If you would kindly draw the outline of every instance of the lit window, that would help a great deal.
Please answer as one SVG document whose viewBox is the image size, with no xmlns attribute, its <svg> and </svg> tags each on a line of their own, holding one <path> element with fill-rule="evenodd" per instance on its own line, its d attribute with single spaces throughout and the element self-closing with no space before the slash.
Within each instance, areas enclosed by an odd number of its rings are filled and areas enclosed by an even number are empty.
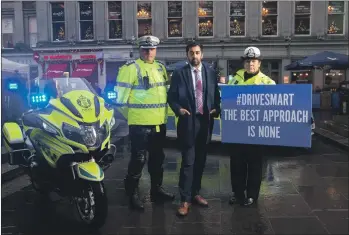
<svg viewBox="0 0 349 235">
<path fill-rule="evenodd" d="M 182 2 L 174 1 L 168 1 L 168 37 L 171 38 L 183 37 L 182 16 Z"/>
<path fill-rule="evenodd" d="M 66 40 L 65 29 L 65 15 L 64 2 L 59 3 L 57 2 L 53 3 L 51 3 L 51 8 L 52 16 L 51 14 L 52 26 L 52 41 L 62 41 Z"/>
<path fill-rule="evenodd" d="M 305 70 L 303 71 L 292 71 L 291 74 L 291 83 L 312 83 L 312 71 Z"/>
<path fill-rule="evenodd" d="M 199 30 L 199 37 L 213 37 L 213 1 L 200 1 L 199 3 L 198 14 L 199 22 L 198 26 Z"/>
<path fill-rule="evenodd" d="M 311 9 L 311 2 L 309 1 L 298 1 L 296 2 L 295 3 L 295 15 L 294 34 L 297 35 L 310 35 Z"/>
<path fill-rule="evenodd" d="M 141 37 L 147 35 L 152 35 L 152 20 L 151 3 L 149 2 L 138 2 L 137 5 L 137 10 L 138 30 L 138 37 Z"/>
<path fill-rule="evenodd" d="M 278 2 L 276 1 L 263 1 L 262 6 L 262 35 L 265 36 L 276 36 L 278 33 L 278 29 L 277 25 L 278 19 Z"/>
<path fill-rule="evenodd" d="M 108 4 L 108 14 L 109 34 L 109 39 L 121 39 L 122 37 L 122 2 L 120 1 L 109 1 Z"/>
<path fill-rule="evenodd" d="M 231 1 L 230 4 L 230 36 L 245 36 L 245 1 Z"/>
<path fill-rule="evenodd" d="M 344 33 L 343 29 L 344 27 L 344 1 L 329 1 L 328 6 L 328 14 L 327 33 L 333 35 L 339 34 L 340 35 Z"/>
<path fill-rule="evenodd" d="M 93 2 L 79 2 L 80 16 L 79 22 L 80 24 L 80 40 L 93 40 L 94 38 L 93 16 Z"/>
</svg>

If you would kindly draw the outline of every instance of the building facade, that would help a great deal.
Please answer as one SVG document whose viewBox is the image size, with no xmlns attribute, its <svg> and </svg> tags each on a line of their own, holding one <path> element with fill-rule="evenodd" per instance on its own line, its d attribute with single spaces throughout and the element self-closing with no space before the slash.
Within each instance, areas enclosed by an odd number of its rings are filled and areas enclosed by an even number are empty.
<svg viewBox="0 0 349 235">
<path fill-rule="evenodd" d="M 262 71 L 279 83 L 289 83 L 298 79 L 310 79 L 314 88 L 329 85 L 324 82 L 324 71 L 285 71 L 283 67 L 296 60 L 325 50 L 348 54 L 348 20 L 349 6 L 348 1 L 179 1 L 53 1 L 14 2 L 2 1 L 2 55 L 17 62 L 38 65 L 39 76 L 54 76 L 63 70 L 77 76 L 85 76 L 93 82 L 98 82 L 102 89 L 109 82 L 115 81 L 118 69 L 125 61 L 138 57 L 138 50 L 134 44 L 136 38 L 149 33 L 160 38 L 162 42 L 158 49 L 157 58 L 169 64 L 186 59 L 185 46 L 190 39 L 200 41 L 204 46 L 204 56 L 206 60 L 216 62 L 223 75 L 231 74 L 241 66 L 240 57 L 246 46 L 257 46 L 263 54 Z M 332 81 L 337 82 L 349 77 L 348 71 L 331 71 L 326 76 L 333 76 Z"/>
</svg>

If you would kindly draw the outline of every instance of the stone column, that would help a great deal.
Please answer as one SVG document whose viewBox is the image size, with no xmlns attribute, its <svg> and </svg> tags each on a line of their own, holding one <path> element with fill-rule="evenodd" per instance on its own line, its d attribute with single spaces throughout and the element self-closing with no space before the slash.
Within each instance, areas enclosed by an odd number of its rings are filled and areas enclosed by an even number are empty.
<svg viewBox="0 0 349 235">
<path fill-rule="evenodd" d="M 154 35 L 160 39 L 165 39 L 167 36 L 167 27 L 166 29 L 167 22 L 166 24 L 167 19 L 167 15 L 164 15 L 167 13 L 167 9 L 166 9 L 168 5 L 166 1 L 153 1 L 152 4 L 152 27 L 153 35 Z"/>
<path fill-rule="evenodd" d="M 103 1 L 95 1 L 94 4 L 94 19 L 95 37 L 96 40 L 103 40 L 107 39 L 106 37 L 107 33 L 106 32 L 108 24 L 107 23 L 107 17 L 108 11 L 106 10 L 107 8 L 107 2 Z"/>
<path fill-rule="evenodd" d="M 14 4 L 14 41 L 14 45 L 17 43 L 24 43 L 24 25 L 23 12 L 22 1 L 15 1 Z"/>
<path fill-rule="evenodd" d="M 135 1 L 122 1 L 123 6 L 122 11 L 123 26 L 124 34 L 125 38 L 129 40 L 133 37 L 137 38 L 137 30 L 136 26 L 137 22 L 136 16 L 137 6 L 137 2 Z"/>
<path fill-rule="evenodd" d="M 219 61 L 218 59 L 218 66 L 222 69 L 221 72 L 221 76 L 228 76 L 228 61 L 224 59 L 220 59 Z"/>
<path fill-rule="evenodd" d="M 37 26 L 38 42 L 41 41 L 47 41 L 51 40 L 51 37 L 49 37 L 49 11 L 49 2 L 39 1 L 37 1 L 36 4 L 36 8 Z M 22 29 L 20 30 L 23 30 L 23 26 Z"/>
<path fill-rule="evenodd" d="M 65 11 L 66 31 L 66 40 L 68 40 L 72 39 L 78 41 L 79 39 L 79 24 L 78 19 L 79 21 L 78 8 L 78 2 L 72 1 L 65 1 Z"/>
<path fill-rule="evenodd" d="M 228 19 L 230 8 L 229 6 L 230 2 L 222 1 L 214 1 L 214 31 L 215 35 L 213 35 L 217 38 L 225 38 L 227 37 L 229 33 L 228 26 Z"/>
<path fill-rule="evenodd" d="M 259 1 L 246 1 L 246 18 L 247 20 L 246 35 L 250 37 L 257 37 L 260 35 L 261 19 L 261 6 L 260 8 L 261 2 Z"/>
<path fill-rule="evenodd" d="M 198 29 L 197 22 L 197 2 L 193 1 L 183 1 L 183 15 L 184 25 L 183 29 L 184 33 L 184 38 L 195 38 L 197 35 L 197 27 Z"/>
</svg>

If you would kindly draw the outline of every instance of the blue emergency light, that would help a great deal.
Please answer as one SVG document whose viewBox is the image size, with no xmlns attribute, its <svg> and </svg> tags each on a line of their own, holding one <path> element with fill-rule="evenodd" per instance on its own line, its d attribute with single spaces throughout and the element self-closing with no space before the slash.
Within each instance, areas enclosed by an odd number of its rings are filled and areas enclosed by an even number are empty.
<svg viewBox="0 0 349 235">
<path fill-rule="evenodd" d="M 47 102 L 47 98 L 46 95 L 42 94 L 34 94 L 36 95 L 32 95 L 31 98 L 31 102 L 34 103 L 43 103 Z"/>
<path fill-rule="evenodd" d="M 117 97 L 117 93 L 114 91 L 108 91 L 107 94 L 107 98 L 110 99 L 110 100 L 118 98 Z"/>
<path fill-rule="evenodd" d="M 9 83 L 8 85 L 8 89 L 11 90 L 18 90 L 18 83 Z"/>
<path fill-rule="evenodd" d="M 32 107 L 42 108 L 44 107 L 48 104 L 49 100 L 46 94 L 40 93 L 33 93 L 35 94 L 31 94 L 30 99 L 30 103 Z"/>
</svg>

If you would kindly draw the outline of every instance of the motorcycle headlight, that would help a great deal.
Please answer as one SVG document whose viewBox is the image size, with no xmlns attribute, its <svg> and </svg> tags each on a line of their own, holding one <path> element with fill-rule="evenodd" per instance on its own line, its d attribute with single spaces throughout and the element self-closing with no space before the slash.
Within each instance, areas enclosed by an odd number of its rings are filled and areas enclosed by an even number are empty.
<svg viewBox="0 0 349 235">
<path fill-rule="evenodd" d="M 88 126 L 80 125 L 80 128 L 75 127 L 71 125 L 64 123 L 62 128 L 64 136 L 69 139 L 71 140 L 87 146 L 88 147 L 96 147 L 97 144 L 100 144 L 100 141 L 103 141 L 109 133 L 108 128 L 107 122 L 105 122 L 101 127 L 96 129 L 96 127 L 94 126 Z"/>
<path fill-rule="evenodd" d="M 52 127 L 44 122 L 42 122 L 43 129 L 48 132 L 55 135 L 58 135 L 58 132 Z"/>
<path fill-rule="evenodd" d="M 86 145 L 90 147 L 95 146 L 97 141 L 97 134 L 96 130 L 94 126 L 81 126 L 84 132 L 83 139 Z"/>
<path fill-rule="evenodd" d="M 68 139 L 76 142 L 81 144 L 85 144 L 83 137 L 84 135 L 84 131 L 80 128 L 75 127 L 69 124 L 63 123 L 62 129 L 64 136 Z"/>
</svg>

